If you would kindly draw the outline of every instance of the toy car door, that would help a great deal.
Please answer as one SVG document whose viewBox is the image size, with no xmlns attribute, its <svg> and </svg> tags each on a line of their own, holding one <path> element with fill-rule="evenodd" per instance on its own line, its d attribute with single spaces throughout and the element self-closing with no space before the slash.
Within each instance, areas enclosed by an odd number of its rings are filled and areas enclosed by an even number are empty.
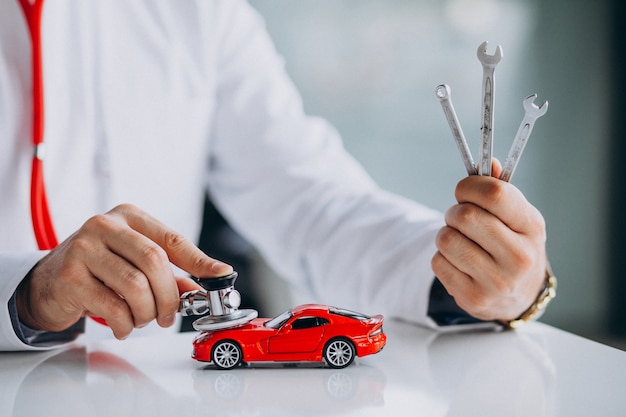
<svg viewBox="0 0 626 417">
<path fill-rule="evenodd" d="M 271 354 L 280 353 L 303 353 L 314 352 L 319 346 L 323 337 L 326 323 L 328 325 L 328 320 L 318 317 L 299 317 L 292 320 L 283 325 L 277 334 L 269 339 L 269 351 Z"/>
</svg>

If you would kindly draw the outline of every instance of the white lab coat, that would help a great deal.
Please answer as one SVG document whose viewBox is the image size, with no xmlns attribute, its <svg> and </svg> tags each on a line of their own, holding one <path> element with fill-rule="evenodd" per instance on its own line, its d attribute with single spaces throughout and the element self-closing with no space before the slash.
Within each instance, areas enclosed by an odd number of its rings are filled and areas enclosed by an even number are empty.
<svg viewBox="0 0 626 417">
<path fill-rule="evenodd" d="M 46 0 L 43 16 L 46 160 L 45 177 L 52 216 L 60 241 L 81 226 L 89 217 L 121 203 L 133 203 L 191 239 L 197 240 L 204 192 L 207 188 L 213 201 L 236 230 L 253 243 L 282 277 L 309 291 L 321 302 L 434 326 L 426 315 L 429 290 L 433 277 L 429 261 L 435 252 L 434 236 L 443 223 L 441 214 L 379 189 L 359 165 L 346 153 L 335 130 L 321 119 L 305 116 L 300 97 L 291 83 L 256 11 L 240 0 L 103 1 Z M 29 39 L 17 0 L 0 0 L 0 304 L 5 306 L 19 282 L 42 254 L 36 251 L 29 214 L 31 95 Z M 5 307 L 0 313 L 0 349 L 28 349 L 15 335 Z"/>
</svg>

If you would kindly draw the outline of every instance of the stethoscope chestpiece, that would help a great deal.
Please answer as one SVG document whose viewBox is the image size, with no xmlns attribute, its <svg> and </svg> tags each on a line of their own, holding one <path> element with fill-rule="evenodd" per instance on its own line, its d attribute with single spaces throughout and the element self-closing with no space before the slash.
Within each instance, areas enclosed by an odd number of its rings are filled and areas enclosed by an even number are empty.
<svg viewBox="0 0 626 417">
<path fill-rule="evenodd" d="M 241 295 L 234 287 L 234 283 L 238 276 L 237 271 L 229 275 L 215 278 L 193 279 L 204 289 L 191 291 L 181 295 L 180 310 L 183 316 L 210 314 L 193 322 L 194 329 L 208 331 L 240 326 L 258 317 L 258 311 L 249 309 L 237 310 L 241 304 Z"/>
</svg>

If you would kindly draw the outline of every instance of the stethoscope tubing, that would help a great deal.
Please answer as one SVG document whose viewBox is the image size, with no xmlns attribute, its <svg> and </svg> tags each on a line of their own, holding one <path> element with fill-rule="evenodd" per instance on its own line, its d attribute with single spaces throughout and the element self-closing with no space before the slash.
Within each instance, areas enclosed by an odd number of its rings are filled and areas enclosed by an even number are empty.
<svg viewBox="0 0 626 417">
<path fill-rule="evenodd" d="M 34 147 L 31 173 L 30 204 L 32 224 L 37 245 L 40 250 L 49 250 L 57 246 L 58 242 L 49 209 L 46 193 L 43 169 L 44 145 L 44 103 L 42 53 L 41 27 L 43 0 L 19 0 L 23 12 L 27 22 L 28 30 L 31 39 L 32 59 L 32 87 L 33 91 L 32 114 L 32 142 Z"/>
</svg>

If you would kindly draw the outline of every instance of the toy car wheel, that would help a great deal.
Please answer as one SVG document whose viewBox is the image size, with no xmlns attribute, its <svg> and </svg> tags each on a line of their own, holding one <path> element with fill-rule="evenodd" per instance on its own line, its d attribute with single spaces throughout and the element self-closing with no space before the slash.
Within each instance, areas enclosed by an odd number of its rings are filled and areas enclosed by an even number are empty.
<svg viewBox="0 0 626 417">
<path fill-rule="evenodd" d="M 236 342 L 228 340 L 218 342 L 214 347 L 211 354 L 211 358 L 214 365 L 221 369 L 233 369 L 242 363 L 242 351 L 240 347 Z"/>
<path fill-rule="evenodd" d="M 336 338 L 328 342 L 324 349 L 323 355 L 328 366 L 338 369 L 346 367 L 352 363 L 355 357 L 355 349 L 352 343 L 348 340 L 344 338 Z"/>
</svg>

